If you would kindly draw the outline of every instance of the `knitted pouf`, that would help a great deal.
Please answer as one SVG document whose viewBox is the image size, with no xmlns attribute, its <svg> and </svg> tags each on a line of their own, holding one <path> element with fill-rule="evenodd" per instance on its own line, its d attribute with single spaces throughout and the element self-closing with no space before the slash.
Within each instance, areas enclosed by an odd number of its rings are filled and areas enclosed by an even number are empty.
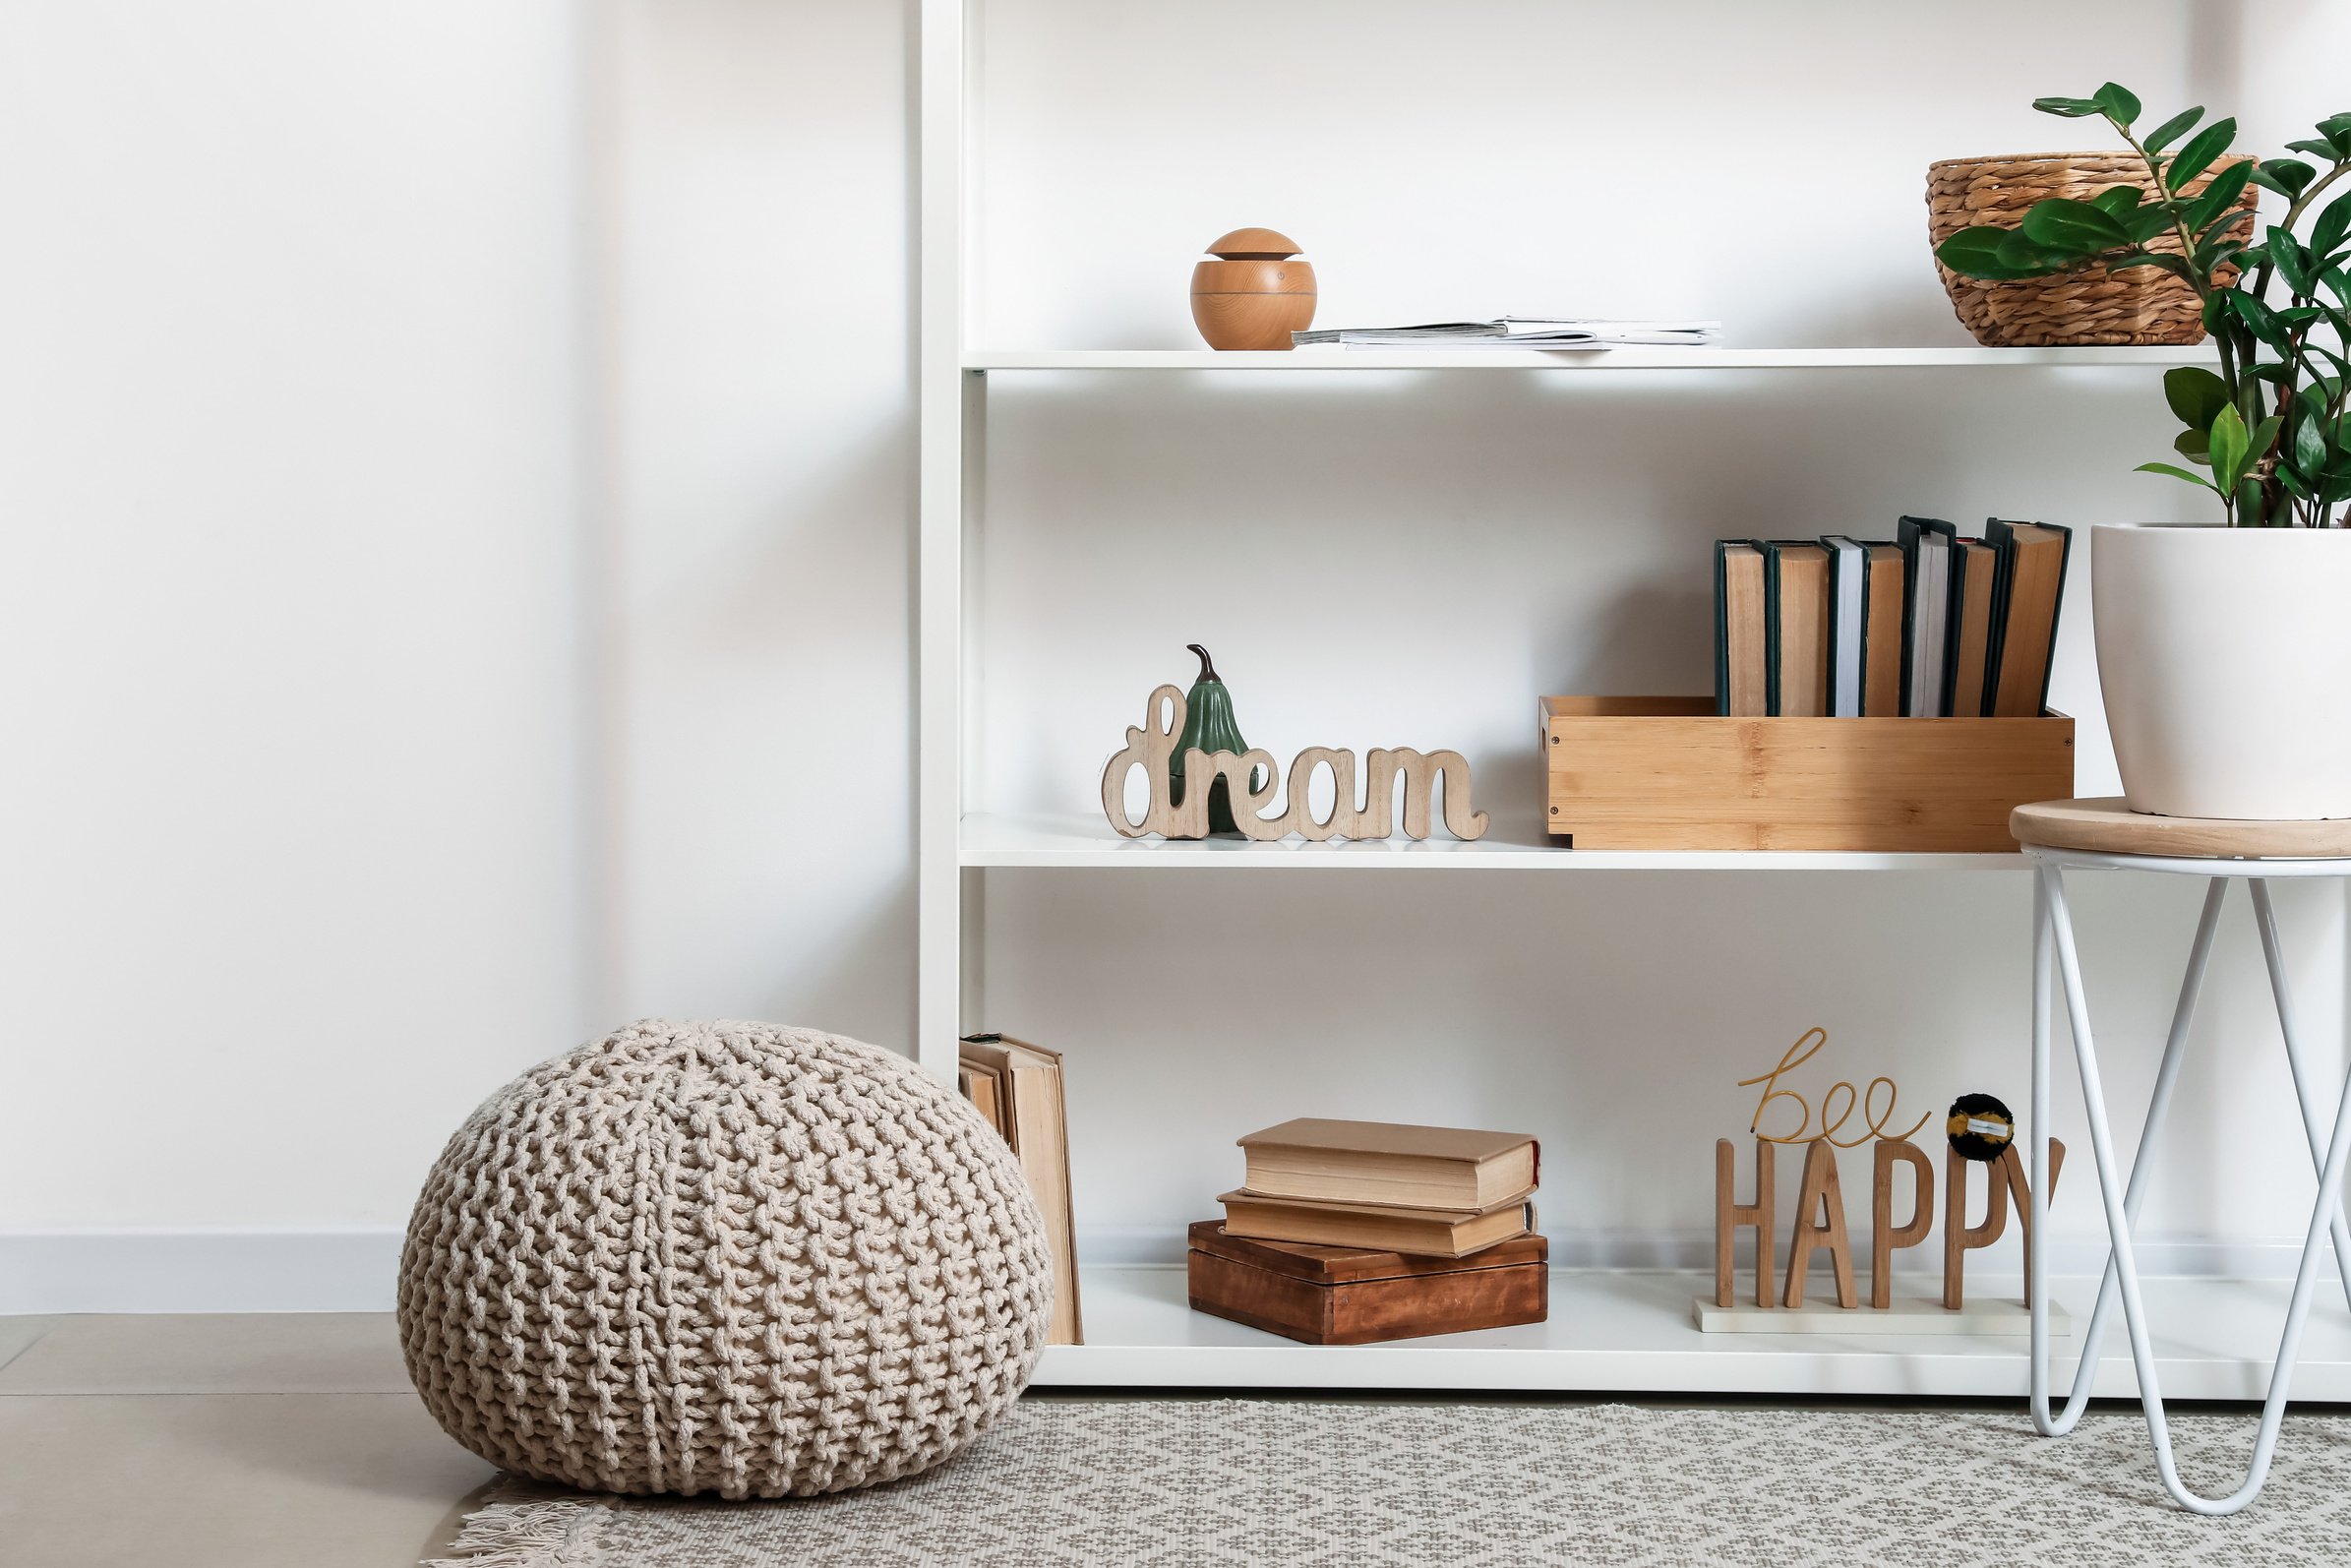
<svg viewBox="0 0 2351 1568">
<path fill-rule="evenodd" d="M 490 1098 L 452 1138 L 430 1175 L 411 1219 L 401 1264 L 397 1319 L 409 1373 L 432 1415 L 456 1441 L 510 1472 L 598 1491 L 762 1497 L 829 1492 L 906 1477 L 945 1460 L 1005 1413 L 1032 1374 L 1045 1340 L 1053 1286 L 1042 1223 L 1015 1158 L 971 1106 L 905 1058 L 842 1037 L 753 1022 L 680 1023 L 645 1021 L 532 1069 Z"/>
</svg>

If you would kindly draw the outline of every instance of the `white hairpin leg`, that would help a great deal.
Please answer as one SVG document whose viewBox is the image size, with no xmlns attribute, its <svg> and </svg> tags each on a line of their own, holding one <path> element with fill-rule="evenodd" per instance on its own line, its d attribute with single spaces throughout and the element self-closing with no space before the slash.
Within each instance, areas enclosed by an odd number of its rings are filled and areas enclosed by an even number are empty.
<svg viewBox="0 0 2351 1568">
<path fill-rule="evenodd" d="M 2314 1170 L 2322 1172 L 2326 1138 L 2320 1121 L 2321 1106 L 2313 1096 L 2291 1007 L 2288 984 L 2269 887 L 2265 878 L 2251 878 L 2250 883 L 2255 914 L 2297 1099 L 2300 1107 Z M 2347 1299 L 2351 1302 L 2351 1228 L 2338 1208 L 2330 1217 L 2330 1231 L 2337 1267 Z"/>
<path fill-rule="evenodd" d="M 2116 1259 L 2111 1250 L 2092 1314 L 2080 1341 L 2073 1385 L 2063 1412 L 2051 1415 L 2045 1260 L 2048 1157 L 2052 1127 L 2048 1105 L 2050 1066 L 2050 985 L 2055 939 L 2050 897 L 2043 879 L 2061 878 L 2061 869 L 2045 864 L 2036 871 L 2033 996 L 2031 1221 L 2026 1239 L 2031 1251 L 2029 1409 L 2036 1427 L 2044 1436 L 2062 1436 L 2074 1428 L 2085 1409 L 2120 1279 Z M 2135 1228 L 2157 1162 L 2152 1158 L 2185 1056 L 2185 1051 L 2229 882 L 2223 875 L 2209 881 L 2123 1204 L 2126 1227 Z"/>
<path fill-rule="evenodd" d="M 2235 1513 L 2259 1496 L 2273 1457 L 2311 1299 L 2321 1244 L 2341 1226 L 2340 1193 L 2351 1139 L 2341 1135 L 2351 1119 L 2351 1078 L 2347 1078 L 2319 1170 L 2318 1189 L 2248 1472 L 2240 1488 L 2223 1498 L 2207 1498 L 2189 1490 L 2179 1478 L 2168 1432 L 2136 1261 L 2132 1223 L 2147 1166 L 2144 1147 L 2127 1194 L 2119 1176 L 2062 876 L 2055 864 L 2040 867 L 2036 950 L 2036 1002 L 2047 998 L 2041 952 L 2045 932 L 2063 980 L 2111 1248 L 2108 1280 L 2119 1288 L 2139 1387 L 2159 1473 L 2167 1490 L 2183 1507 L 2207 1516 Z M 2036 1425 L 2062 1431 L 2046 1413 L 2044 1286 L 2035 1283 L 2034 1381 Z M 2093 1370 L 2106 1291 L 2102 1283 L 2100 1310 L 2095 1311 L 2065 1420 L 2070 1426 Z M 2046 1016 L 2035 1019 L 2035 1116 L 2046 1112 L 2046 1087 L 2041 1070 L 2048 1049 Z M 2219 900 L 2209 891 L 2191 971 L 2207 951 Z M 2175 1016 L 2175 1036 L 2158 1078 L 2156 1111 L 2168 1099 L 2175 1050 L 2185 1031 Z M 2035 1120 L 2036 1170 L 2045 1168 L 2045 1121 Z M 2321 1139 L 2305 1093 L 2306 1123 L 2315 1152 Z M 2277 994 L 2282 1018 L 2289 1010 L 2282 984 Z M 2256 884 L 2257 915 L 2267 894 Z M 2045 1200 L 2036 1193 L 2033 1212 L 2040 1218 Z M 2264 935 L 2265 947 L 2275 942 L 2272 930 Z M 2282 982 L 2282 969 L 2273 969 L 2273 984 Z"/>
</svg>

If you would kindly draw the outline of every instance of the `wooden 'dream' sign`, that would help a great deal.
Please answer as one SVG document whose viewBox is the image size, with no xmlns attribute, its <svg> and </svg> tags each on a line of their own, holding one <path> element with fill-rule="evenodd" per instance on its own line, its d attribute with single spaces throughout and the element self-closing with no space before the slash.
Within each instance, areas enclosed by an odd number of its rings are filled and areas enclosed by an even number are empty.
<svg viewBox="0 0 2351 1568">
<path fill-rule="evenodd" d="M 1351 752 L 1314 746 L 1298 753 L 1288 771 L 1286 809 L 1274 815 L 1263 814 L 1283 793 L 1277 760 L 1261 748 L 1239 754 L 1189 749 L 1184 754 L 1185 799 L 1175 802 L 1171 766 L 1187 715 L 1186 695 L 1174 685 L 1163 685 L 1151 694 L 1143 725 L 1127 727 L 1125 747 L 1110 760 L 1102 779 L 1102 808 L 1115 830 L 1127 839 L 1157 833 L 1172 838 L 1202 838 L 1208 834 L 1208 801 L 1215 780 L 1225 779 L 1236 825 L 1252 841 L 1271 841 L 1295 832 L 1311 841 L 1387 839 L 1395 829 L 1395 781 L 1405 780 L 1400 825 L 1411 839 L 1430 836 L 1432 801 L 1442 785 L 1444 826 L 1458 839 L 1474 842 L 1485 832 L 1489 816 L 1473 809 L 1470 765 L 1458 752 L 1376 748 L 1365 758 L 1363 794 L 1358 805 L 1356 755 Z M 1129 819 L 1124 809 L 1125 780 L 1137 765 L 1144 769 L 1150 798 L 1141 820 Z M 1334 805 L 1327 819 L 1314 817 L 1308 792 L 1316 769 L 1328 766 L 1334 783 Z M 1260 790 L 1250 786 L 1259 775 L 1266 781 Z"/>
</svg>

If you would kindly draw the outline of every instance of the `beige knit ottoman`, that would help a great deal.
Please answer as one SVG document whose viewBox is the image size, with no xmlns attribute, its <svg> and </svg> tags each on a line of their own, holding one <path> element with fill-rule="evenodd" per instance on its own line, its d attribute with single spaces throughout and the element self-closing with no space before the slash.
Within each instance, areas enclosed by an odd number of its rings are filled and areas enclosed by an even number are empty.
<svg viewBox="0 0 2351 1568">
<path fill-rule="evenodd" d="M 904 1058 L 843 1037 L 759 1023 L 645 1021 L 532 1069 L 490 1098 L 447 1145 L 414 1208 L 402 1259 L 397 1317 L 409 1373 L 433 1415 L 459 1443 L 510 1472 L 600 1491 L 763 1497 L 824 1493 L 906 1477 L 950 1457 L 1006 1412 L 1032 1374 L 1046 1337 L 1053 1277 L 1040 1218 L 1011 1152 L 965 1101 Z"/>
</svg>

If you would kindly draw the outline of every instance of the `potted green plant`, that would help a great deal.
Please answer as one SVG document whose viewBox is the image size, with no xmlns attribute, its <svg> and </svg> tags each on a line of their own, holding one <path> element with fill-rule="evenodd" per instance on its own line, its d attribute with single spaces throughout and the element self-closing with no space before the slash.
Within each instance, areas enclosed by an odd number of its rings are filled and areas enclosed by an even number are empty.
<svg viewBox="0 0 2351 1568">
<path fill-rule="evenodd" d="M 2017 225 L 1968 227 L 1936 248 L 1952 271 L 1997 282 L 2088 268 L 2162 268 L 2195 290 L 2216 358 L 2214 367 L 2176 367 L 2163 378 L 2168 405 L 2184 427 L 2173 442 L 2179 460 L 2142 463 L 2140 469 L 2196 485 L 2216 501 L 2219 522 L 2101 525 L 2092 530 L 2092 590 L 2098 668 L 2116 754 L 2132 808 L 2166 814 L 2273 819 L 2351 816 L 2351 529 L 2342 526 L 2351 492 L 2351 187 L 2320 204 L 2351 169 L 2351 113 L 2320 121 L 2316 137 L 2288 144 L 2295 156 L 2226 162 L 2237 126 L 2192 107 L 2141 135 L 2140 99 L 2110 83 L 2088 98 L 2039 98 L 2034 108 L 2066 118 L 2103 117 L 2144 164 L 2148 181 L 2033 205 Z M 2276 212 L 2254 214 L 2243 204 L 2250 184 Z M 2186 188 L 2216 165 L 2220 170 L 2194 196 Z"/>
</svg>

